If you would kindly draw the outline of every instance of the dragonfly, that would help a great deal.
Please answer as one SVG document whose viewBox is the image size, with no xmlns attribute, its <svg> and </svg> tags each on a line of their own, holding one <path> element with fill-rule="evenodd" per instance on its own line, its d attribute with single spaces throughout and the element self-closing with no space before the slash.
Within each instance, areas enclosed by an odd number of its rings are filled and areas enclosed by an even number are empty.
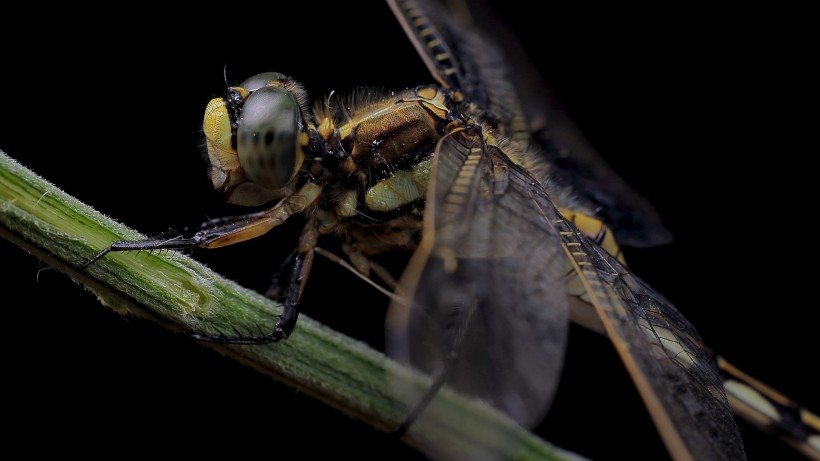
<svg viewBox="0 0 820 461">
<path fill-rule="evenodd" d="M 451 146 L 451 149 L 455 149 L 457 150 L 461 148 Z M 502 125 L 505 123 L 498 122 L 497 124 Z M 546 203 L 542 204 L 546 207 L 547 205 Z M 583 243 L 582 241 L 581 243 Z"/>
</svg>

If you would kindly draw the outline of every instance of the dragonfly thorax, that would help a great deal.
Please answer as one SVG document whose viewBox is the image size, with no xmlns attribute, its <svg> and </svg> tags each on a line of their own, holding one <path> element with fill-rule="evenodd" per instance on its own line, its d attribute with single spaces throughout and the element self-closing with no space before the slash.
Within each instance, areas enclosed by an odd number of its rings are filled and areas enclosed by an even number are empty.
<svg viewBox="0 0 820 461">
<path fill-rule="evenodd" d="M 300 84 L 278 73 L 264 73 L 250 78 L 238 86 L 229 88 L 225 97 L 213 99 L 206 109 L 203 125 L 211 168 L 211 179 L 216 188 L 225 192 L 230 203 L 254 206 L 287 196 L 309 181 L 319 184 L 323 190 L 318 204 L 344 218 L 384 221 L 417 207 L 426 192 L 432 153 L 436 144 L 451 125 L 459 120 L 449 93 L 436 86 L 423 86 L 391 94 L 358 94 L 346 104 L 331 104 L 330 98 L 311 115 L 306 108 L 306 93 Z"/>
</svg>

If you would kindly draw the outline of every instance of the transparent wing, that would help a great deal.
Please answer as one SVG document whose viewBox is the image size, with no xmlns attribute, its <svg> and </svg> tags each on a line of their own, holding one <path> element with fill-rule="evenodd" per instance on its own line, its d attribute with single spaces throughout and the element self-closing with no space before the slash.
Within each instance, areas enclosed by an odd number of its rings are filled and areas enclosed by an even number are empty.
<svg viewBox="0 0 820 461">
<path fill-rule="evenodd" d="M 443 86 L 453 92 L 457 100 L 464 101 L 466 107 L 476 109 L 471 115 L 483 120 L 503 135 L 527 142 L 530 135 L 519 98 L 513 86 L 513 70 L 506 61 L 501 49 L 486 39 L 466 21 L 460 20 L 438 1 L 414 0 L 388 0 L 389 5 L 435 79 Z"/>
<path fill-rule="evenodd" d="M 713 355 L 704 345 L 693 326 L 665 299 L 561 217 L 546 198 L 534 191 L 533 199 L 558 226 L 568 256 L 584 284 L 609 336 L 638 389 L 667 447 L 674 458 L 682 460 L 743 460 L 745 456 L 743 445 L 724 391 L 722 379 Z"/>
<path fill-rule="evenodd" d="M 636 192 L 612 169 L 586 140 L 535 69 L 534 65 L 524 53 L 514 34 L 499 23 L 482 1 L 471 1 L 468 9 L 465 2 L 447 2 L 457 6 L 448 10 L 437 0 L 388 0 L 389 5 L 434 77 L 445 87 L 462 96 L 477 111 L 473 115 L 482 118 L 504 135 L 532 143 L 551 164 L 551 180 L 559 184 L 572 187 L 577 195 L 612 228 L 621 244 L 639 247 L 658 245 L 671 242 L 672 236 L 649 201 Z"/>
<path fill-rule="evenodd" d="M 457 132 L 447 136 L 439 143 L 425 211 L 425 226 L 423 239 L 401 279 L 398 292 L 412 295 L 412 307 L 393 301 L 389 315 L 387 337 L 387 352 L 397 359 L 434 376 L 445 376 L 445 384 L 461 393 L 486 401 L 526 426 L 540 420 L 548 409 L 561 374 L 569 320 L 564 282 L 567 266 L 559 238 L 543 215 L 537 212 L 525 189 L 512 181 L 507 162 L 497 148 L 484 146 L 479 135 Z M 396 395 L 411 411 L 421 400 L 421 392 L 404 387 L 399 382 Z M 463 415 L 449 413 L 443 416 L 457 422 Z"/>
<path fill-rule="evenodd" d="M 446 369 L 446 384 L 460 391 L 484 399 L 525 425 L 535 422 L 548 408 L 561 368 L 567 321 L 564 279 L 569 265 L 579 273 L 595 306 L 674 459 L 721 460 L 745 459 L 743 446 L 729 406 L 716 363 L 690 323 L 672 305 L 586 237 L 560 215 L 541 186 L 522 170 L 509 162 L 499 149 L 482 145 L 479 138 L 462 132 L 444 137 L 437 150 L 436 175 L 428 195 L 423 242 L 402 278 L 400 292 L 413 295 L 412 307 L 393 302 L 388 332 L 388 351 L 398 359 L 439 377 Z M 421 394 L 399 387 L 397 391 L 411 410 L 421 399 Z M 445 414 L 449 418 L 459 418 L 458 414 Z"/>
</svg>

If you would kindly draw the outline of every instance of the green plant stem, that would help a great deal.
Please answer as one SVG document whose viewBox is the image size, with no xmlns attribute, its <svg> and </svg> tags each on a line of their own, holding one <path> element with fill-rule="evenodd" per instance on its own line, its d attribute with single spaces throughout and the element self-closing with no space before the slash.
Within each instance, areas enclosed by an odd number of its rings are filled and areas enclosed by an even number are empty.
<svg viewBox="0 0 820 461">
<path fill-rule="evenodd" d="M 270 331 L 281 307 L 260 295 L 221 277 L 193 259 L 177 253 L 111 253 L 83 271 L 73 269 L 116 240 L 132 240 L 145 238 L 137 232 L 98 213 L 25 168 L 0 150 L 0 234 L 93 291 L 102 303 L 118 312 L 147 317 L 174 331 L 233 332 L 235 326 Z M 338 333 L 303 315 L 295 332 L 288 340 L 266 346 L 238 346 L 215 343 L 203 344 L 277 379 L 381 430 L 393 430 L 402 423 L 408 412 L 391 393 L 390 380 L 397 376 L 422 390 L 430 381 L 398 364 L 362 343 Z M 483 405 L 443 392 L 437 403 L 440 413 L 464 415 L 456 422 L 451 418 L 432 419 L 428 424 L 416 424 L 403 440 L 419 447 L 444 443 L 492 454 L 501 448 L 494 445 L 499 437 L 486 437 L 488 433 L 502 436 L 505 446 L 514 441 L 516 459 L 573 459 L 577 456 L 555 448 Z"/>
</svg>

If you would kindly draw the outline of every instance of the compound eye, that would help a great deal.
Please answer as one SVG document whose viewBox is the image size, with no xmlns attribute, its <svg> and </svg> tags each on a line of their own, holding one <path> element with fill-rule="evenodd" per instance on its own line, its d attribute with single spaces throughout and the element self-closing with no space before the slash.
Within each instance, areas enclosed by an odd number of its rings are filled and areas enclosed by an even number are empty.
<svg viewBox="0 0 820 461">
<path fill-rule="evenodd" d="M 242 82 L 239 86 L 240 87 L 252 93 L 259 89 L 269 85 L 274 82 L 283 80 L 287 77 L 285 75 L 277 72 L 264 72 L 251 77 Z"/>
<path fill-rule="evenodd" d="M 250 95 L 241 109 L 237 130 L 237 151 L 240 163 L 248 178 L 260 186 L 269 189 L 279 189 L 287 185 L 301 167 L 304 157 L 298 142 L 298 124 L 299 106 L 293 96 L 284 88 L 276 86 L 263 86 Z"/>
</svg>

